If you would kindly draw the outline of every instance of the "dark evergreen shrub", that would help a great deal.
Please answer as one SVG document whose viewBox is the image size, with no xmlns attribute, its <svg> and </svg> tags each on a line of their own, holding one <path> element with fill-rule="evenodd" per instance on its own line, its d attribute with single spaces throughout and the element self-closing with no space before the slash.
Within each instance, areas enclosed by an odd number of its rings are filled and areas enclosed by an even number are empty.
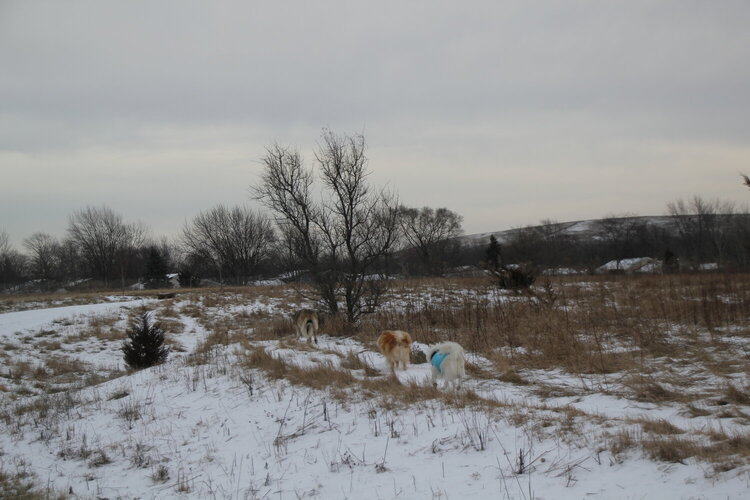
<svg viewBox="0 0 750 500">
<path fill-rule="evenodd" d="M 122 348 L 125 362 L 130 368 L 137 369 L 149 367 L 165 361 L 169 353 L 169 348 L 163 345 L 165 338 L 164 333 L 156 324 L 152 324 L 151 320 L 151 316 L 149 312 L 143 312 L 133 320 L 127 333 L 128 339 L 123 342 Z"/>
<path fill-rule="evenodd" d="M 663 267 L 663 272 L 668 273 L 675 273 L 679 271 L 680 265 L 679 258 L 669 249 L 667 249 L 664 254 Z"/>
<path fill-rule="evenodd" d="M 510 289 L 514 290 L 528 288 L 532 286 L 536 279 L 538 273 L 534 267 L 526 264 L 515 266 L 502 266 L 491 274 L 496 278 L 499 287 L 505 289 Z"/>
</svg>

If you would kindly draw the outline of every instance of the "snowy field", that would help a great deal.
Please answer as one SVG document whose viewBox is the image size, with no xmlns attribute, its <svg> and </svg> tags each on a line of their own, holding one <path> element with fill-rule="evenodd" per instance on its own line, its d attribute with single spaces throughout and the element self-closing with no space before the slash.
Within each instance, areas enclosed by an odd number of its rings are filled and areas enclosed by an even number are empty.
<svg viewBox="0 0 750 500">
<path fill-rule="evenodd" d="M 705 436 L 713 431 L 746 438 L 747 418 L 718 418 L 709 411 L 686 415 L 683 405 L 641 402 L 622 396 L 617 375 L 571 375 L 559 370 L 527 370 L 522 376 L 533 383 L 515 383 L 492 376 L 492 364 L 478 353 L 468 353 L 473 369 L 459 396 L 432 391 L 427 364 L 414 364 L 398 375 L 401 385 L 388 379 L 384 361 L 369 341 L 323 335 L 315 347 L 292 339 L 258 340 L 246 326 L 242 341 L 205 343 L 211 333 L 198 318 L 195 299 L 178 297 L 169 303 L 137 297 L 112 297 L 95 304 L 13 311 L 0 314 L 2 432 L 0 436 L 0 470 L 7 476 L 34 482 L 39 498 L 132 499 L 186 498 L 251 499 L 612 499 L 750 499 L 750 468 L 743 462 L 724 471 L 696 458 L 673 461 L 656 460 L 628 441 L 644 439 L 648 424 L 669 423 L 683 436 Z M 166 364 L 133 373 L 126 373 L 119 345 L 132 313 L 143 308 L 160 311 L 160 320 L 169 321 L 168 335 L 172 353 Z M 226 322 L 238 317 L 247 325 L 276 314 L 289 315 L 278 299 L 268 298 L 242 304 L 205 306 Z M 303 380 L 252 363 L 265 353 L 289 368 L 299 368 L 311 378 L 332 374 L 328 384 Z M 402 400 L 397 391 L 428 394 Z M 542 395 L 538 389 L 551 383 L 557 390 Z M 750 414 L 750 406 L 738 405 L 736 415 Z"/>
</svg>

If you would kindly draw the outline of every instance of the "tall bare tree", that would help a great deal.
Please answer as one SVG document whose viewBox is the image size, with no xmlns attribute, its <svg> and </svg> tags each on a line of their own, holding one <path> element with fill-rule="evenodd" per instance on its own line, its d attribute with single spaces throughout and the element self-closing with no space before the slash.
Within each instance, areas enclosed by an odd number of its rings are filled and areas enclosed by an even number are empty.
<svg viewBox="0 0 750 500">
<path fill-rule="evenodd" d="M 221 281 L 227 274 L 235 284 L 242 284 L 251 276 L 256 274 L 261 263 L 268 258 L 275 236 L 271 221 L 264 215 L 240 206 L 229 208 L 219 205 L 214 208 L 198 215 L 183 229 L 182 242 L 188 253 L 212 262 L 219 275 Z"/>
<path fill-rule="evenodd" d="M 446 252 L 452 241 L 463 233 L 462 225 L 463 217 L 447 208 L 438 208 L 422 207 L 421 209 L 402 206 L 399 209 L 399 226 L 409 248 L 413 249 L 418 255 L 423 271 L 432 274 L 440 274 L 445 266 Z"/>
<path fill-rule="evenodd" d="M 339 136 L 328 130 L 324 130 L 314 158 L 323 188 L 323 197 L 319 202 L 313 199 L 314 170 L 304 167 L 300 154 L 296 150 L 275 145 L 268 148 L 262 160 L 264 169 L 260 185 L 253 188 L 254 196 L 272 210 L 280 227 L 288 242 L 288 248 L 311 275 L 319 298 L 333 315 L 339 313 L 342 305 L 348 322 L 354 323 L 364 314 L 375 311 L 385 290 L 384 281 L 370 279 L 380 261 L 386 257 L 395 243 L 397 232 L 397 208 L 395 195 L 383 190 L 373 190 L 367 181 L 368 174 L 365 141 L 363 135 Z"/>
<path fill-rule="evenodd" d="M 42 280 L 52 280 L 60 277 L 60 268 L 61 246 L 59 242 L 53 237 L 46 233 L 38 232 L 23 241 L 24 247 L 31 253 L 29 262 L 31 274 L 35 277 Z"/>
<path fill-rule="evenodd" d="M 69 237 L 65 237 L 60 243 L 58 250 L 58 261 L 60 278 L 64 280 L 74 280 L 88 277 L 86 270 L 86 263 L 82 257 L 76 244 Z"/>
<path fill-rule="evenodd" d="M 69 218 L 68 236 L 96 276 L 104 281 L 106 287 L 119 271 L 123 287 L 128 264 L 138 246 L 142 244 L 146 231 L 142 224 L 124 224 L 121 216 L 105 206 L 99 207 L 89 207 L 75 212 Z"/>
<path fill-rule="evenodd" d="M 606 245 L 608 254 L 614 256 L 618 263 L 625 258 L 636 257 L 633 253 L 633 249 L 635 245 L 637 232 L 641 224 L 638 219 L 634 214 L 621 214 L 623 215 L 610 214 L 601 219 L 597 220 L 595 225 L 598 238 Z"/>
</svg>

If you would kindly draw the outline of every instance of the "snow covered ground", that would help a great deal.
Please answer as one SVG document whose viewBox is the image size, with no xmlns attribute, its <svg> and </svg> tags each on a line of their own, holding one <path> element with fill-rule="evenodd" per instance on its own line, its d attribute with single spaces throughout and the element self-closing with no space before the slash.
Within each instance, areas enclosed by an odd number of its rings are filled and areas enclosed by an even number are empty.
<svg viewBox="0 0 750 500">
<path fill-rule="evenodd" d="M 742 425 L 730 421 L 716 422 L 711 416 L 687 417 L 676 406 L 636 402 L 618 396 L 616 391 L 593 390 L 611 382 L 602 377 L 579 378 L 555 370 L 523 374 L 541 383 L 550 378 L 559 387 L 571 387 L 570 393 L 541 398 L 531 385 L 512 384 L 490 377 L 468 379 L 463 386 L 480 397 L 484 404 L 457 404 L 461 398 L 441 397 L 404 403 L 373 395 L 356 384 L 318 389 L 275 377 L 246 363 L 248 349 L 261 349 L 289 365 L 345 370 L 348 353 L 383 374 L 369 378 L 387 383 L 385 364 L 380 356 L 355 339 L 323 336 L 317 347 L 290 341 L 259 340 L 215 346 L 200 357 L 191 357 L 209 333 L 177 300 L 172 307 L 181 328 L 169 334 L 174 350 L 166 364 L 130 374 L 124 372 L 119 338 L 106 332 L 126 328 L 129 313 L 142 306 L 155 307 L 155 300 L 123 297 L 106 303 L 0 313 L 0 341 L 6 366 L 1 370 L 0 471 L 33 474 L 39 486 L 77 498 L 364 499 L 459 499 L 463 498 L 536 499 L 750 498 L 750 475 L 745 465 L 720 474 L 694 458 L 675 464 L 651 460 L 636 446 L 615 454 L 612 441 L 643 432 L 635 421 L 667 421 L 684 430 L 704 431 L 715 426 L 728 433 L 746 433 Z M 52 355 L 70 360 L 101 374 L 103 382 L 83 385 L 79 379 L 54 379 L 46 391 L 28 375 L 35 369 L 53 370 L 45 359 Z M 405 388 L 412 383 L 430 390 L 428 364 L 420 364 L 397 374 Z M 269 314 L 279 310 L 275 301 L 258 301 L 226 309 L 225 314 Z M 357 380 L 368 378 L 362 370 L 350 369 Z M 481 368 L 484 359 L 472 353 L 471 361 Z"/>
</svg>

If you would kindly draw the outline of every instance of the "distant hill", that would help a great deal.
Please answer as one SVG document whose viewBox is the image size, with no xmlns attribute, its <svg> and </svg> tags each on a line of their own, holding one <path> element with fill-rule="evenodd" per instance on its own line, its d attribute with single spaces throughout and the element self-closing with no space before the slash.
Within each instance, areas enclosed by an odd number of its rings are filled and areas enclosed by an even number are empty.
<svg viewBox="0 0 750 500">
<path fill-rule="evenodd" d="M 507 241 L 516 233 L 523 230 L 536 229 L 545 234 L 549 234 L 575 236 L 584 240 L 594 240 L 598 239 L 597 233 L 601 230 L 601 222 L 609 218 L 565 222 L 551 224 L 521 227 L 498 231 L 465 235 L 460 238 L 466 245 L 481 244 L 486 243 L 493 234 L 500 244 Z M 677 230 L 674 216 L 636 216 L 634 217 L 619 217 L 614 219 L 659 227 L 672 234 Z"/>
</svg>

